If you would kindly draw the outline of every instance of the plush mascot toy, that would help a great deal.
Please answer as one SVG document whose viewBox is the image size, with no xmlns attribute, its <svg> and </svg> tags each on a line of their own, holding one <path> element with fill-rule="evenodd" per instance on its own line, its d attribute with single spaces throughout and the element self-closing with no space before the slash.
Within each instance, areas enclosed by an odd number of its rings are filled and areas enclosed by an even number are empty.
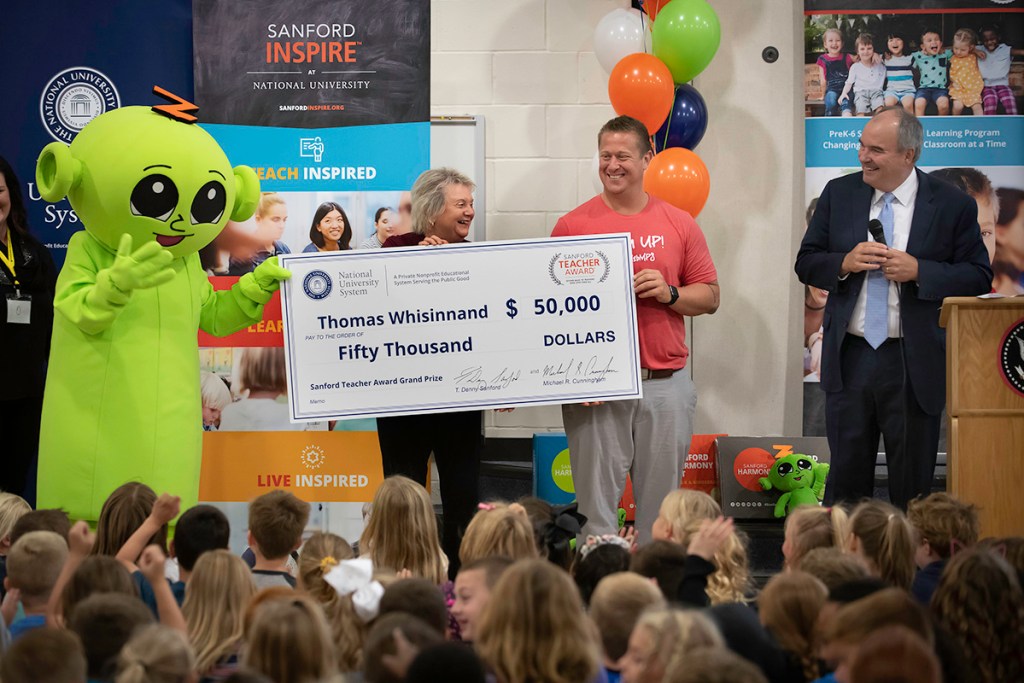
<svg viewBox="0 0 1024 683">
<path fill-rule="evenodd" d="M 809 456 L 802 454 L 790 454 L 776 459 L 769 472 L 768 478 L 761 478 L 759 482 L 764 490 L 776 489 L 782 493 L 774 509 L 774 517 L 779 518 L 786 516 L 796 508 L 805 505 L 819 505 L 824 495 L 825 485 L 830 466 L 826 463 L 818 463 Z"/>
<path fill-rule="evenodd" d="M 259 182 L 253 170 L 243 165 L 232 168 L 222 150 L 185 109 L 196 107 L 176 98 L 186 106 L 125 107 L 102 114 L 87 125 L 69 146 L 53 142 L 40 153 L 35 176 L 41 197 L 53 203 L 66 196 L 86 229 L 72 236 L 56 288 L 54 328 L 41 427 L 37 500 L 40 508 L 64 508 L 73 519 L 97 520 L 103 502 L 116 487 L 133 479 L 182 497 L 183 510 L 197 499 L 202 443 L 197 327 L 215 335 L 225 335 L 260 321 L 264 304 L 290 274 L 270 258 L 229 290 L 214 292 L 200 263 L 198 251 L 213 240 L 229 219 L 241 221 L 252 215 L 259 199 Z"/>
</svg>

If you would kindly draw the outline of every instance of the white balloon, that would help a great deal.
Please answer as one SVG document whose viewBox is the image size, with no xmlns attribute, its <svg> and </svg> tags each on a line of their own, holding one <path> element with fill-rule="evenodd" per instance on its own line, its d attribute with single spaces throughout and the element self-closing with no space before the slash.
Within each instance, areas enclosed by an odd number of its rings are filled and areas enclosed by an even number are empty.
<svg viewBox="0 0 1024 683">
<path fill-rule="evenodd" d="M 600 163 L 599 152 L 596 151 L 592 159 L 592 168 L 591 179 L 595 194 L 599 194 L 603 192 L 603 184 L 600 175 Z"/>
<path fill-rule="evenodd" d="M 609 13 L 598 22 L 594 35 L 594 52 L 603 69 L 609 74 L 620 59 L 630 54 L 641 52 L 651 53 L 651 21 L 638 10 L 619 8 Z"/>
</svg>

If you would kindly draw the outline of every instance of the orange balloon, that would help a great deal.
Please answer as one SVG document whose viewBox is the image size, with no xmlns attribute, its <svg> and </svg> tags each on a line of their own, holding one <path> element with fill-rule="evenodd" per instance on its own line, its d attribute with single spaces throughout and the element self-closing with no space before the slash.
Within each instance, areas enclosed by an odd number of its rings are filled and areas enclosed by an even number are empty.
<svg viewBox="0 0 1024 683">
<path fill-rule="evenodd" d="M 686 148 L 667 148 L 654 157 L 645 172 L 643 186 L 645 191 L 687 212 L 696 217 L 704 207 L 710 190 L 710 178 L 706 166 L 697 154 Z"/>
<path fill-rule="evenodd" d="M 664 5 L 668 4 L 668 0 L 644 0 L 643 4 L 643 8 L 652 22 L 655 19 L 658 12 Z"/>
<path fill-rule="evenodd" d="M 668 117 L 674 102 L 675 86 L 669 69 L 661 60 L 652 55 L 644 53 L 634 53 L 622 58 L 615 66 L 610 74 L 608 88 L 610 101 L 617 114 L 633 117 L 644 123 L 650 133 L 657 131 Z"/>
</svg>

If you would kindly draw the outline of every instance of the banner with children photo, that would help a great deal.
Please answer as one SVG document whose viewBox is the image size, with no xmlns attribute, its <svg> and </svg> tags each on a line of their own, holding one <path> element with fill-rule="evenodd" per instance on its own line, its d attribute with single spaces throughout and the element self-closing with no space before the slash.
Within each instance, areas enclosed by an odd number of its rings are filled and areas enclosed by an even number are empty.
<svg viewBox="0 0 1024 683">
<path fill-rule="evenodd" d="M 904 3 L 893 0 L 805 0 L 805 59 L 804 74 L 806 227 L 823 187 L 834 178 L 859 171 L 859 138 L 867 118 L 885 106 L 901 106 L 920 117 L 925 135 L 919 169 L 938 176 L 974 197 L 978 203 L 979 227 L 994 268 L 993 291 L 1009 296 L 1024 293 L 1024 117 L 1024 1 L 994 2 L 987 0 L 934 0 Z M 803 350 L 804 356 L 804 435 L 824 436 L 824 393 L 820 390 L 822 322 L 828 292 L 805 286 Z"/>
<path fill-rule="evenodd" d="M 215 289 L 226 289 L 265 260 L 282 254 L 379 248 L 388 237 L 411 230 L 410 186 L 429 165 L 429 85 L 430 43 L 429 0 L 383 0 L 372 5 L 328 0 L 295 0 L 285 4 L 263 0 L 241 4 L 223 0 L 193 0 L 193 32 L 196 99 L 206 103 L 209 123 L 203 124 L 234 162 L 252 166 L 260 180 L 262 196 L 252 219 L 230 223 L 200 256 Z M 280 297 L 275 293 L 261 322 L 222 339 L 200 332 L 204 443 L 200 496 L 203 500 L 244 501 L 271 489 L 285 488 L 308 501 L 356 503 L 368 502 L 383 478 L 374 420 L 291 424 L 288 413 Z M 354 505 L 352 516 L 361 520 L 360 505 Z"/>
</svg>

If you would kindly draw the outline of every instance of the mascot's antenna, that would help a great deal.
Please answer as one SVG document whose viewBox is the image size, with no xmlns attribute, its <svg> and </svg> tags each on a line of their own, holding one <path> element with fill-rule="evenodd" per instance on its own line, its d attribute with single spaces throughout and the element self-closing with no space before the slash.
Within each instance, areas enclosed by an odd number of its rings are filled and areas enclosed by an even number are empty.
<svg viewBox="0 0 1024 683">
<path fill-rule="evenodd" d="M 197 105 L 158 86 L 153 86 L 153 93 L 171 102 L 172 104 L 153 105 L 152 110 L 175 120 L 187 123 L 194 123 L 199 119 L 193 114 L 199 110 Z"/>
</svg>

